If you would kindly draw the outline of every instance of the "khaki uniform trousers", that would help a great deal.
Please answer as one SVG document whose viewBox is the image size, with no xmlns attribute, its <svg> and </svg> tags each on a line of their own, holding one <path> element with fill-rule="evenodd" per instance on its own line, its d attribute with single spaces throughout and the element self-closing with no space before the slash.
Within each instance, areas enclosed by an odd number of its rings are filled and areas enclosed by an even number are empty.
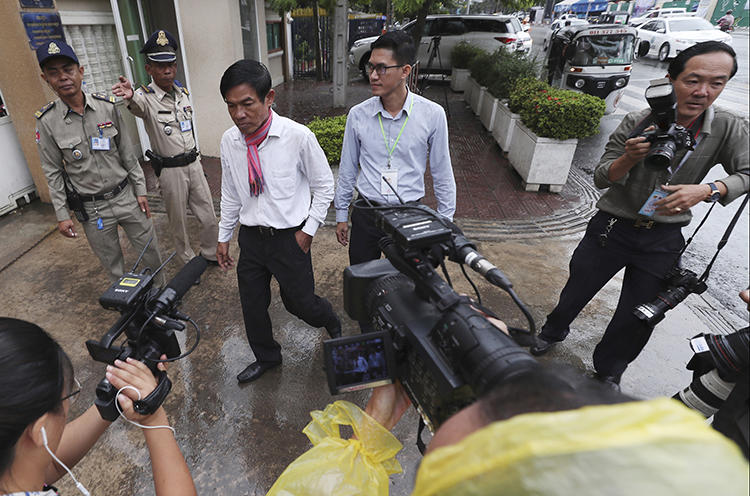
<svg viewBox="0 0 750 496">
<path fill-rule="evenodd" d="M 183 264 L 194 258 L 195 254 L 191 247 L 188 232 L 187 206 L 200 223 L 200 254 L 210 260 L 216 260 L 216 249 L 218 237 L 218 224 L 214 209 L 210 190 L 204 174 L 200 159 L 192 163 L 183 167 L 163 168 L 159 180 L 163 202 L 169 219 L 169 225 L 177 256 Z"/>
<path fill-rule="evenodd" d="M 147 267 L 154 271 L 161 265 L 161 260 L 156 232 L 152 222 L 140 209 L 134 194 L 132 187 L 129 183 L 117 196 L 110 200 L 83 203 L 90 219 L 82 223 L 90 247 L 97 256 L 113 282 L 123 275 L 125 268 L 123 254 L 119 238 L 118 225 L 122 227 L 135 250 L 139 255 L 150 239 L 153 238 L 137 269 L 138 273 Z M 162 271 L 155 278 L 154 283 L 158 286 L 164 286 L 165 280 Z M 102 218 L 102 229 L 98 229 L 97 222 L 98 218 Z M 128 271 L 133 267 L 129 265 Z"/>
</svg>

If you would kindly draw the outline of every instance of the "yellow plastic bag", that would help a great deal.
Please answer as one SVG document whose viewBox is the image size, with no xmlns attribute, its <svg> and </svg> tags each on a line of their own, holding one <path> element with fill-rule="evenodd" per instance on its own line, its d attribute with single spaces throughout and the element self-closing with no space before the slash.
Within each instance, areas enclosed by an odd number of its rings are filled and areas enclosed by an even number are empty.
<svg viewBox="0 0 750 496">
<path fill-rule="evenodd" d="M 704 418 L 672 399 L 656 399 L 648 401 L 596 406 L 558 412 L 525 414 L 491 424 L 473 433 L 458 443 L 436 449 L 425 457 L 417 474 L 414 496 L 523 495 L 546 496 L 628 496 L 695 495 L 748 496 L 748 465 L 737 446 L 707 425 Z"/>
<path fill-rule="evenodd" d="M 384 427 L 354 404 L 341 400 L 328 405 L 324 411 L 311 411 L 312 420 L 303 430 L 314 446 L 291 463 L 280 476 L 269 491 L 268 496 L 336 496 L 359 495 L 388 496 L 389 490 L 389 475 L 401 472 L 401 467 L 395 456 L 402 448 L 401 443 Z M 351 426 L 357 439 L 341 439 L 340 425 Z"/>
</svg>

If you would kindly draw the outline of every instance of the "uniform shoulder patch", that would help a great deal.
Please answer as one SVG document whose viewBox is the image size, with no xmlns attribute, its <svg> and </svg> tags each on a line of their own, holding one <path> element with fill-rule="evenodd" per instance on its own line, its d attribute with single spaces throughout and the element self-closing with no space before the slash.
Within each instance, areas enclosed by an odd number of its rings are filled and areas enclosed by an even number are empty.
<svg viewBox="0 0 750 496">
<path fill-rule="evenodd" d="M 35 116 L 38 120 L 39 119 L 48 111 L 55 106 L 55 101 L 50 101 L 39 110 L 35 112 Z"/>
<path fill-rule="evenodd" d="M 141 85 L 140 88 L 144 93 L 155 93 L 155 91 L 149 86 L 145 85 Z"/>
<path fill-rule="evenodd" d="M 174 82 L 174 83 L 185 95 L 189 95 L 190 94 L 186 87 L 184 87 L 180 81 L 175 79 Z"/>
<path fill-rule="evenodd" d="M 113 104 L 117 102 L 115 97 L 102 92 L 98 92 L 96 93 L 92 93 L 91 96 L 96 99 L 104 101 L 106 101 Z"/>
</svg>

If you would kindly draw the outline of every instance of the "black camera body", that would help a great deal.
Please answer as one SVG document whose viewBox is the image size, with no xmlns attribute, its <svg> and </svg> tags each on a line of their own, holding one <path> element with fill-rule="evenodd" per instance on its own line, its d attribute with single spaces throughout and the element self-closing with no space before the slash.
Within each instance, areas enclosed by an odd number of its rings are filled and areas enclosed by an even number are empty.
<svg viewBox="0 0 750 496">
<path fill-rule="evenodd" d="M 679 304 L 690 294 L 700 294 L 706 291 L 707 287 L 706 283 L 701 279 L 692 271 L 675 266 L 670 271 L 665 278 L 665 282 L 667 286 L 666 290 L 658 294 L 653 302 L 638 305 L 633 311 L 634 315 L 639 319 L 652 326 L 658 324 L 664 317 L 666 312 Z"/>
<path fill-rule="evenodd" d="M 471 306 L 469 298 L 458 294 L 434 271 L 445 255 L 457 258 L 456 247 L 465 247 L 471 243 L 444 224 L 439 216 L 426 206 L 381 208 L 376 211 L 376 223 L 388 236 L 380 240 L 380 246 L 387 258 L 350 266 L 344 270 L 344 308 L 350 317 L 359 321 L 369 321 L 378 332 L 386 332 L 390 339 L 395 370 L 391 370 L 389 381 L 400 380 L 428 427 L 433 431 L 452 415 L 474 401 L 476 397 L 493 386 L 536 366 L 537 362 L 510 337 L 499 330 Z M 328 367 L 329 384 L 335 382 Z M 362 334 L 361 339 L 371 339 L 370 334 Z M 331 387 L 334 394 L 341 388 Z"/>
<path fill-rule="evenodd" d="M 644 165 L 649 168 L 660 170 L 666 169 L 672 165 L 676 152 L 684 149 L 693 150 L 695 145 L 695 138 L 691 132 L 675 122 L 675 108 L 676 99 L 673 87 L 668 77 L 650 81 L 650 86 L 646 89 L 645 96 L 652 112 L 645 122 L 654 124 L 655 129 L 645 132 L 640 127 L 629 137 L 643 136 L 653 145 L 644 159 Z"/>
<path fill-rule="evenodd" d="M 175 331 L 183 331 L 185 326 L 180 320 L 190 319 L 176 310 L 181 299 L 206 267 L 206 261 L 201 257 L 195 257 L 162 289 L 153 287 L 153 275 L 147 270 L 140 274 L 133 272 L 125 274 L 100 297 L 100 304 L 106 309 L 119 311 L 122 315 L 100 340 L 88 340 L 85 346 L 94 360 L 113 365 L 115 360 L 137 359 L 147 365 L 159 382 L 157 386 L 147 397 L 134 402 L 136 412 L 146 415 L 154 412 L 162 403 L 171 389 L 171 383 L 166 374 L 157 367 L 161 356 L 166 355 L 168 359 L 180 358 L 181 350 Z M 114 421 L 120 416 L 116 404 L 117 389 L 104 377 L 97 386 L 95 403 L 103 419 Z M 115 341 L 124 334 L 126 338 L 122 344 L 116 346 Z"/>
</svg>

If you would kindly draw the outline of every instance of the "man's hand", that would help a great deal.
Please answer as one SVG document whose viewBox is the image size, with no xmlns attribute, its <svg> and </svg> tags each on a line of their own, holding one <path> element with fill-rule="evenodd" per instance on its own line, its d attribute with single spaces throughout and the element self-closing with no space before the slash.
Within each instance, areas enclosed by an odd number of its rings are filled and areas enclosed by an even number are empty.
<svg viewBox="0 0 750 496">
<path fill-rule="evenodd" d="M 664 185 L 661 187 L 671 194 L 656 202 L 656 213 L 667 216 L 675 215 L 687 210 L 709 196 L 711 189 L 707 184 L 682 184 L 670 186 Z"/>
<path fill-rule="evenodd" d="M 68 219 L 63 221 L 58 222 L 58 229 L 61 234 L 66 237 L 73 238 L 77 237 L 77 233 L 74 228 L 73 220 Z"/>
<path fill-rule="evenodd" d="M 336 228 L 336 234 L 338 242 L 343 246 L 346 246 L 348 243 L 348 239 L 349 229 L 348 222 L 338 222 Z"/>
<path fill-rule="evenodd" d="M 111 89 L 114 95 L 129 100 L 133 97 L 134 91 L 131 84 L 129 80 L 123 76 L 119 76 L 119 82 L 112 86 Z"/>
<path fill-rule="evenodd" d="M 411 404 L 411 402 L 402 385 L 398 382 L 393 384 L 374 388 L 371 396 L 366 407 L 365 412 L 376 420 L 387 429 L 390 430 L 395 426 Z"/>
<path fill-rule="evenodd" d="M 625 153 L 613 162 L 609 170 L 608 176 L 610 181 L 617 181 L 626 175 L 640 160 L 644 159 L 651 147 L 651 143 L 648 142 L 644 136 L 639 136 L 625 140 Z M 655 126 L 651 126 L 643 131 L 653 130 Z"/>
<path fill-rule="evenodd" d="M 142 212 L 145 213 L 147 218 L 151 218 L 150 210 L 146 196 L 137 196 L 137 201 Z"/>
<path fill-rule="evenodd" d="M 217 261 L 219 265 L 222 269 L 226 270 L 230 268 L 234 265 L 234 260 L 229 254 L 229 242 L 218 242 L 216 252 Z"/>
<path fill-rule="evenodd" d="M 306 233 L 301 230 L 295 231 L 295 238 L 298 245 L 303 252 L 307 254 L 310 250 L 313 237 Z"/>
</svg>

